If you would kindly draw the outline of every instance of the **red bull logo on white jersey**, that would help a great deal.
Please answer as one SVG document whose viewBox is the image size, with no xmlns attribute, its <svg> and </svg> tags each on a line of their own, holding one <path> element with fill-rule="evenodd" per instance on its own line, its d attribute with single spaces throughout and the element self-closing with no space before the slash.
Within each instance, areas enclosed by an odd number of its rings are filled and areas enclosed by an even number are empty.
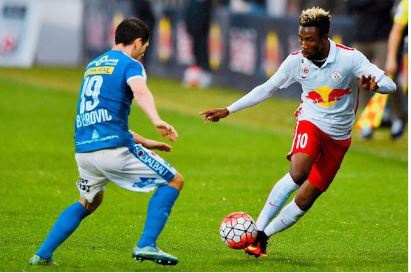
<svg viewBox="0 0 411 273">
<path fill-rule="evenodd" d="M 331 87 L 327 86 L 322 86 L 315 89 L 316 90 L 309 91 L 305 97 L 306 98 L 310 100 L 315 104 L 317 104 L 322 107 L 325 108 L 329 108 L 333 106 L 336 102 L 340 101 L 343 97 L 352 93 L 352 91 L 350 87 L 349 88 L 345 88 L 333 89 Z"/>
</svg>

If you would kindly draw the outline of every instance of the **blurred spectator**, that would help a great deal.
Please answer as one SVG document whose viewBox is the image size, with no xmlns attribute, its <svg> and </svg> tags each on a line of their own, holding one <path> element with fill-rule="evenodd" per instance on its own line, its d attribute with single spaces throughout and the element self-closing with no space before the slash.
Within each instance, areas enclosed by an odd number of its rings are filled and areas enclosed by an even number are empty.
<svg viewBox="0 0 411 273">
<path fill-rule="evenodd" d="M 403 53 L 407 51 L 407 46 L 405 44 L 408 38 L 408 0 L 402 0 L 397 7 L 394 18 L 394 23 L 389 34 L 387 58 L 385 65 L 385 72 L 396 81 L 397 87 L 397 92 L 392 96 L 393 108 L 393 116 L 391 130 L 391 135 L 394 140 L 401 137 L 404 131 L 405 125 L 407 118 L 407 114 L 404 110 L 404 91 L 403 93 L 404 86 L 402 86 L 398 80 L 399 71 L 401 66 Z"/>
<path fill-rule="evenodd" d="M 266 0 L 230 0 L 230 10 L 234 13 L 246 13 L 256 15 L 266 15 L 267 13 L 267 9 Z"/>
<path fill-rule="evenodd" d="M 153 33 L 154 33 L 155 21 L 155 16 L 152 9 L 151 4 L 149 0 L 132 0 L 131 3 L 133 11 L 134 16 L 140 19 L 146 23 Z M 149 65 L 151 58 L 154 46 L 153 42 L 154 38 L 151 38 L 149 47 L 146 50 L 142 60 L 144 64 L 145 69 L 148 71 L 149 69 Z"/>
<path fill-rule="evenodd" d="M 288 0 L 278 0 L 274 1 L 268 0 L 266 2 L 266 7 L 268 15 L 275 17 L 284 16 L 288 15 L 287 14 L 287 12 Z"/>
<path fill-rule="evenodd" d="M 387 40 L 392 25 L 391 12 L 394 4 L 394 0 L 347 0 L 347 9 L 354 22 L 353 33 L 352 46 L 366 55 L 367 58 L 373 63 L 379 67 L 384 67 L 386 58 Z M 359 112 L 363 109 L 373 94 L 373 92 L 362 90 L 360 90 L 359 101 Z M 367 127 L 362 129 L 360 136 L 365 139 L 371 139 L 373 131 L 371 127 Z"/>
<path fill-rule="evenodd" d="M 346 4 L 344 1 L 338 0 L 299 0 L 297 1 L 301 3 L 301 10 L 313 7 L 320 7 L 326 10 L 326 11 L 330 11 L 334 16 L 337 15 L 346 15 L 347 10 L 346 8 Z M 363 0 L 359 0 L 360 3 Z M 381 0 L 384 1 L 386 0 Z"/>
<path fill-rule="evenodd" d="M 212 0 L 189 0 L 185 12 L 185 19 L 187 31 L 192 39 L 192 46 L 195 62 L 195 67 L 189 67 L 186 72 L 185 75 L 193 69 L 200 72 L 199 81 L 197 85 L 200 87 L 207 87 L 211 82 L 211 72 L 209 64 L 209 60 L 208 41 L 212 8 Z M 186 76 L 183 83 L 187 86 Z"/>
<path fill-rule="evenodd" d="M 251 8 L 250 12 L 253 14 L 258 15 L 264 15 L 267 13 L 266 6 L 266 0 L 244 0 L 249 3 Z"/>
<path fill-rule="evenodd" d="M 230 0 L 229 4 L 230 8 L 230 11 L 233 13 L 246 13 L 250 12 L 251 8 L 249 3 L 244 0 Z"/>
</svg>

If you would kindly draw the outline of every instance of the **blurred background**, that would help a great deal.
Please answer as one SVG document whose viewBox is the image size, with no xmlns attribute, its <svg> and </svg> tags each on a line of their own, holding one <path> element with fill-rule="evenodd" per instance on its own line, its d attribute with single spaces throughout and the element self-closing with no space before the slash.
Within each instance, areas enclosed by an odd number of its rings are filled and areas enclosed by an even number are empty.
<svg viewBox="0 0 411 273">
<path fill-rule="evenodd" d="M 45 0 L 0 0 L 0 66 L 57 66 L 80 67 L 112 46 L 114 32 L 117 25 L 124 17 L 136 16 L 144 20 L 153 30 L 150 46 L 143 61 L 147 70 L 150 75 L 177 79 L 188 87 L 207 87 L 213 85 L 237 88 L 246 91 L 268 79 L 276 70 L 289 53 L 299 49 L 298 31 L 298 17 L 302 9 L 318 6 L 330 11 L 332 15 L 331 38 L 338 43 L 356 47 L 381 68 L 384 69 L 387 50 L 387 42 L 396 11 L 399 5 L 400 0 L 213 0 Z M 408 64 L 407 35 L 406 30 L 402 41 L 397 73 L 393 76 L 402 88 L 401 97 L 389 102 L 383 118 L 383 123 L 390 125 L 393 118 L 401 122 L 401 132 L 403 132 L 408 113 L 406 100 Z M 285 91 L 276 92 L 276 96 L 299 98 L 301 91 L 299 84 L 294 84 Z M 364 108 L 370 96 L 362 96 L 360 100 L 360 111 Z M 397 113 L 395 118 L 389 116 L 392 112 Z M 364 134 L 365 139 L 372 136 Z"/>
</svg>

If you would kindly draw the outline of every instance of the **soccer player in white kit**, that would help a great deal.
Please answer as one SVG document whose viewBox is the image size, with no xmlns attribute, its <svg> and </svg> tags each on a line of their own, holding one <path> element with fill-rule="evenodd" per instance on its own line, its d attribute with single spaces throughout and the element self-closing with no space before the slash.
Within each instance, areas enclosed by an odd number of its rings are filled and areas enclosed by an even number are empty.
<svg viewBox="0 0 411 273">
<path fill-rule="evenodd" d="M 262 255 L 266 255 L 267 241 L 269 237 L 292 226 L 306 213 L 320 195 L 325 192 L 334 178 L 351 143 L 351 132 L 354 122 L 358 94 L 358 90 L 355 86 L 359 80 L 360 87 L 371 92 L 388 93 L 396 92 L 396 85 L 384 72 L 373 64 L 359 51 L 336 43 L 329 39 L 330 17 L 329 13 L 320 8 L 313 8 L 301 11 L 299 33 L 301 50 L 290 54 L 271 78 L 263 84 L 256 87 L 247 94 L 226 108 L 218 108 L 205 111 L 199 114 L 204 115 L 205 121 L 217 122 L 230 114 L 255 105 L 272 96 L 276 90 L 286 88 L 294 82 L 299 82 L 302 87 L 301 103 L 295 114 L 297 119 L 291 150 L 287 157 L 291 164 L 290 171 L 275 184 L 256 222 L 258 232 L 255 242 L 245 249 L 246 253 L 258 257 Z M 299 190 L 291 202 L 284 206 L 287 199 L 295 190 Z"/>
<path fill-rule="evenodd" d="M 172 208 L 184 184 L 183 177 L 168 163 L 149 149 L 156 149 L 170 152 L 171 146 L 165 143 L 147 139 L 129 129 L 128 122 L 131 104 L 134 99 L 161 135 L 174 142 L 178 136 L 177 131 L 159 116 L 152 94 L 146 85 L 146 74 L 143 66 L 139 61 L 149 44 L 150 30 L 144 22 L 136 18 L 122 20 L 115 31 L 115 44 L 113 48 L 99 56 L 87 65 L 84 75 L 78 102 L 75 123 L 75 155 L 80 177 L 76 183 L 80 194 L 80 200 L 69 206 L 61 213 L 45 240 L 30 260 L 31 265 L 51 265 L 53 253 L 77 228 L 84 219 L 98 208 L 103 200 L 105 185 L 111 181 L 128 190 L 144 192 L 156 190 L 149 202 L 146 220 L 142 234 L 132 253 L 132 257 L 137 261 L 149 260 L 165 265 L 176 265 L 179 259 L 157 248 L 156 242 L 167 221 Z"/>
</svg>

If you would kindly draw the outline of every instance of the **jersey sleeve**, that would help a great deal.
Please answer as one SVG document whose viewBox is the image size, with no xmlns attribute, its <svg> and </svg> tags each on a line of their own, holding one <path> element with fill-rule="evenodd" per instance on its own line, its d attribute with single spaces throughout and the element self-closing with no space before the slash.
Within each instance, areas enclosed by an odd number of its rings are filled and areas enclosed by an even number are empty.
<svg viewBox="0 0 411 273">
<path fill-rule="evenodd" d="M 296 57 L 292 54 L 286 58 L 280 66 L 278 70 L 264 83 L 258 87 L 262 91 L 259 93 L 268 93 L 272 94 L 279 89 L 283 89 L 286 88 L 295 82 L 293 70 L 296 65 Z"/>
<path fill-rule="evenodd" d="M 357 50 L 354 50 L 352 58 L 353 68 L 353 73 L 356 78 L 360 78 L 362 75 L 366 76 L 370 75 L 374 77 L 375 77 L 376 81 L 378 81 L 383 77 L 384 73 L 384 71 L 379 68 L 375 65 L 370 62 L 364 54 Z"/>
<path fill-rule="evenodd" d="M 146 82 L 146 75 L 145 70 L 142 64 L 138 62 L 134 62 L 134 61 L 128 64 L 125 70 L 125 75 L 127 83 L 131 80 L 138 77 L 143 78 Z"/>
<path fill-rule="evenodd" d="M 353 57 L 353 70 L 355 78 L 359 78 L 363 75 L 366 76 L 370 75 L 374 77 L 379 87 L 376 92 L 383 93 L 392 93 L 396 91 L 396 85 L 389 77 L 385 75 L 384 71 L 379 68 L 368 60 L 365 55 L 355 49 Z"/>
<path fill-rule="evenodd" d="M 295 58 L 297 57 L 291 54 L 284 61 L 280 66 L 276 73 L 272 75 L 272 76 L 267 82 L 263 84 L 265 88 L 269 89 L 274 91 L 278 89 L 282 89 L 286 88 L 295 82 L 293 70 L 296 64 L 295 63 Z"/>
</svg>

